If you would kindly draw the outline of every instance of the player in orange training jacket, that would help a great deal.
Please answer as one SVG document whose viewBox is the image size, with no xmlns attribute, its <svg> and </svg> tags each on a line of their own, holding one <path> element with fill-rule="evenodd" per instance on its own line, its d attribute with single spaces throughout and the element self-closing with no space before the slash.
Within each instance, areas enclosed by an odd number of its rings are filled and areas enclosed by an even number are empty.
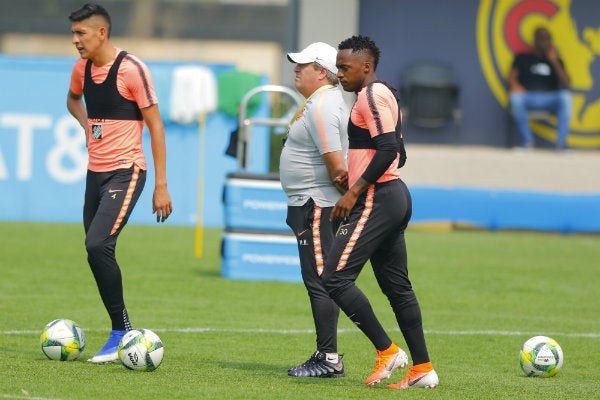
<svg viewBox="0 0 600 400">
<path fill-rule="evenodd" d="M 125 225 L 144 187 L 147 167 L 142 147 L 142 131 L 145 122 L 149 130 L 155 170 L 155 186 L 153 196 L 153 210 L 156 214 L 157 222 L 164 222 L 173 210 L 170 194 L 167 188 L 165 135 L 151 76 L 147 66 L 137 58 L 112 45 L 110 41 L 111 19 L 105 8 L 100 5 L 88 3 L 68 16 L 72 24 L 72 40 L 81 58 L 73 67 L 67 101 L 67 108 L 84 129 L 89 156 L 83 215 L 88 262 L 97 284 L 101 298 L 111 319 L 112 329 L 108 340 L 102 349 L 88 361 L 95 363 L 104 363 L 118 361 L 117 349 L 120 339 L 132 326 L 124 303 L 121 271 L 115 257 L 115 249 L 118 236 Z"/>
<path fill-rule="evenodd" d="M 370 260 L 377 282 L 389 301 L 408 347 L 413 363 L 407 376 L 397 384 L 388 385 L 389 388 L 401 389 L 413 387 L 432 388 L 438 385 L 439 379 L 430 361 L 422 327 L 421 310 L 408 277 L 407 256 L 404 233 L 412 214 L 412 200 L 408 189 L 399 176 L 399 168 L 404 165 L 406 155 L 400 129 L 401 117 L 394 91 L 384 82 L 378 80 L 375 73 L 381 52 L 369 37 L 354 36 L 339 43 L 336 64 L 340 83 L 345 91 L 357 93 L 357 99 L 351 111 L 348 129 L 349 146 L 347 183 L 349 189 L 336 203 L 329 218 L 342 220 L 326 262 L 322 278 L 329 295 L 375 346 L 378 357 L 373 373 L 366 379 L 365 384 L 374 385 L 389 377 L 394 369 L 408 365 L 408 355 L 394 343 L 383 328 L 375 315 L 368 299 L 355 283 L 366 262 Z"/>
</svg>

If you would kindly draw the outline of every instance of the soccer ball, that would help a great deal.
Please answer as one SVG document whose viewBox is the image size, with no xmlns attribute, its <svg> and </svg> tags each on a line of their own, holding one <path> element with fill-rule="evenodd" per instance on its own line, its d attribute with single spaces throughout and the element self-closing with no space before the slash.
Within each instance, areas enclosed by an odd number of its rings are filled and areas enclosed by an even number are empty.
<svg viewBox="0 0 600 400">
<path fill-rule="evenodd" d="M 545 336 L 535 336 L 526 341 L 522 346 L 519 357 L 520 365 L 527 376 L 534 377 L 550 377 L 556 375 L 562 366 L 564 358 L 562 350 L 559 344 L 554 340 Z"/>
<path fill-rule="evenodd" d="M 164 352 L 164 348 L 161 339 L 153 331 L 146 329 L 135 329 L 126 333 L 121 340 L 118 347 L 118 356 L 122 363 L 128 370 L 153 371 L 161 364 Z"/>
<path fill-rule="evenodd" d="M 84 350 L 85 344 L 85 338 L 83 330 L 78 324 L 68 319 L 55 319 L 45 326 L 40 338 L 41 348 L 44 353 L 49 359 L 61 361 L 73 360 L 77 359 Z"/>
</svg>

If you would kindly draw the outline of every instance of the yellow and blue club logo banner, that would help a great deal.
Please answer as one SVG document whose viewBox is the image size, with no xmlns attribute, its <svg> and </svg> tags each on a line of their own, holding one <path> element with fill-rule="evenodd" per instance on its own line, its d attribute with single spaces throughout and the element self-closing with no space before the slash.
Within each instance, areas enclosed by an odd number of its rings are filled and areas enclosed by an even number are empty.
<svg viewBox="0 0 600 400">
<path fill-rule="evenodd" d="M 600 4 L 573 0 L 482 0 L 478 8 L 476 33 L 478 53 L 481 67 L 490 90 L 501 105 L 506 107 L 508 102 L 507 79 L 515 53 L 529 50 L 532 45 L 534 30 L 539 26 L 545 26 L 550 30 L 555 45 L 571 78 L 571 88 L 573 92 L 574 106 L 567 143 L 574 148 L 600 147 L 600 58 L 600 21 L 598 17 L 600 10 Z M 532 128 L 535 134 L 554 143 L 556 135 L 556 120 L 548 122 L 532 122 Z"/>
</svg>

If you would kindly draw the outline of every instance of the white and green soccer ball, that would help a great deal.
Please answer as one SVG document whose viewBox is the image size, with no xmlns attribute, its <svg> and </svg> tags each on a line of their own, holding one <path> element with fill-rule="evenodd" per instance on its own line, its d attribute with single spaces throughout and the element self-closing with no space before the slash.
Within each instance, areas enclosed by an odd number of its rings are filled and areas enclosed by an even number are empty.
<svg viewBox="0 0 600 400">
<path fill-rule="evenodd" d="M 554 340 L 546 336 L 536 336 L 527 340 L 523 345 L 520 352 L 519 357 L 520 366 L 527 376 L 534 377 L 550 377 L 556 375 L 562 366 L 564 361 L 563 352 L 559 344 Z"/>
<path fill-rule="evenodd" d="M 127 369 L 143 371 L 153 371 L 161 364 L 164 353 L 164 348 L 161 339 L 152 331 L 148 329 L 133 329 L 126 333 L 121 340 L 118 347 L 118 356 L 122 363 Z"/>
<path fill-rule="evenodd" d="M 66 361 L 74 360 L 78 358 L 84 350 L 85 346 L 85 338 L 83 329 L 78 324 L 71 320 L 67 319 L 55 319 L 47 324 L 43 330 L 40 339 L 42 352 L 51 360 Z"/>
</svg>

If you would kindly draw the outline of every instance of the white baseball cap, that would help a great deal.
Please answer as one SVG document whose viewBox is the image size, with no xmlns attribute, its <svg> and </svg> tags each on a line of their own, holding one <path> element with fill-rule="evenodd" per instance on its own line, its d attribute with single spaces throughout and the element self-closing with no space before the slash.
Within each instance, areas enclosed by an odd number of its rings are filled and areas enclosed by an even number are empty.
<svg viewBox="0 0 600 400">
<path fill-rule="evenodd" d="M 289 61 L 299 64 L 304 64 L 316 62 L 331 72 L 337 74 L 338 70 L 336 64 L 337 51 L 334 47 L 322 42 L 314 42 L 298 53 L 288 53 L 287 57 Z"/>
</svg>

